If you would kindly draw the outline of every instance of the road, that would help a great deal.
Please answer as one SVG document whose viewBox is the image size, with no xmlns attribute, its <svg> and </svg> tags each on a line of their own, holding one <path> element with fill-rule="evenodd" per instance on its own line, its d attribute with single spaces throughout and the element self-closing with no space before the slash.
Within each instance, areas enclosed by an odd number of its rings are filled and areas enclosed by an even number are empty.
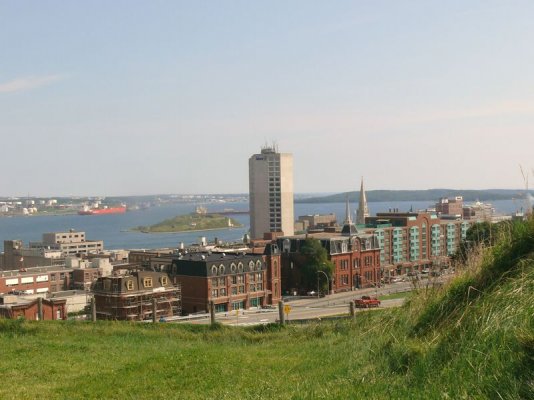
<svg viewBox="0 0 534 400">
<path fill-rule="evenodd" d="M 358 289 L 351 291 L 329 295 L 322 298 L 309 297 L 291 298 L 286 298 L 284 303 L 291 306 L 291 310 L 286 319 L 290 321 L 293 320 L 312 319 L 341 314 L 348 314 L 350 301 L 363 295 L 380 296 L 394 293 L 405 292 L 413 289 L 413 284 L 410 282 L 399 282 L 376 288 Z M 219 313 L 216 314 L 216 320 L 222 324 L 236 326 L 249 326 L 262 324 L 275 323 L 278 319 L 278 308 L 273 309 L 251 310 L 243 310 Z M 390 300 L 383 300 L 381 304 L 381 308 L 398 307 L 403 303 L 405 299 L 392 299 Z M 205 324 L 210 323 L 209 315 L 205 315 L 193 320 L 172 321 L 182 323 Z M 442 278 L 435 280 L 424 280 L 420 281 L 420 285 L 425 285 L 430 283 L 443 281 Z M 355 309 L 358 313 L 366 310 Z"/>
</svg>

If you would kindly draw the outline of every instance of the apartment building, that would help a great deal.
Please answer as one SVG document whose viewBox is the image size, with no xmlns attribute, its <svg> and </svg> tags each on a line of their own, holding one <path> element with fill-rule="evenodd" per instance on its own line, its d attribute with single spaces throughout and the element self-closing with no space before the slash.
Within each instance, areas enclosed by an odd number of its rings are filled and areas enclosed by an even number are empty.
<svg viewBox="0 0 534 400">
<path fill-rule="evenodd" d="M 458 250 L 461 241 L 465 238 L 471 222 L 455 218 L 450 219 L 440 218 L 434 213 L 420 212 L 388 212 L 384 213 L 377 213 L 376 216 L 366 218 L 366 231 L 372 233 L 377 237 L 380 249 L 380 260 L 382 268 L 382 273 L 385 277 L 402 274 L 427 268 L 442 267 L 448 264 L 449 258 Z"/>
<path fill-rule="evenodd" d="M 266 146 L 261 149 L 261 153 L 252 155 L 249 159 L 249 183 L 250 205 L 250 230 L 252 239 L 262 239 L 267 232 L 282 232 L 286 235 L 292 235 L 294 231 L 293 179 L 293 154 L 279 153 L 276 146 Z"/>
</svg>

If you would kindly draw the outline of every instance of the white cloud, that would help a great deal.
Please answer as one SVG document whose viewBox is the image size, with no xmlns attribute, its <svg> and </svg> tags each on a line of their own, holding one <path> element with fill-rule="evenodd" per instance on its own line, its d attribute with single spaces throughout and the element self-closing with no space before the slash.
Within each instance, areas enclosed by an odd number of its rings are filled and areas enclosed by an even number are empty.
<svg viewBox="0 0 534 400">
<path fill-rule="evenodd" d="M 0 93 L 10 93 L 29 90 L 48 85 L 63 78 L 59 75 L 48 75 L 39 77 L 33 76 L 14 79 L 10 81 L 4 83 L 0 83 Z"/>
</svg>

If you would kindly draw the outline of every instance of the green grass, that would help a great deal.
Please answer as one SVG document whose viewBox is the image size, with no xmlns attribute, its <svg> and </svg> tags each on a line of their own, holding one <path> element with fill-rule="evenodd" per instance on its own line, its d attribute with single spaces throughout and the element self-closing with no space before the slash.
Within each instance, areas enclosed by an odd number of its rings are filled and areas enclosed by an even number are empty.
<svg viewBox="0 0 534 400">
<path fill-rule="evenodd" d="M 534 225 L 533 221 L 523 226 L 512 227 L 510 236 L 489 252 L 485 252 L 446 288 L 425 288 L 412 293 L 404 307 L 357 314 L 354 320 L 340 320 L 282 327 L 270 325 L 254 328 L 161 324 L 138 324 L 111 322 L 44 322 L 0 321 L 0 373 L 5 382 L 0 387 L 0 399 L 48 398 L 187 399 L 520 399 L 534 398 Z"/>
</svg>

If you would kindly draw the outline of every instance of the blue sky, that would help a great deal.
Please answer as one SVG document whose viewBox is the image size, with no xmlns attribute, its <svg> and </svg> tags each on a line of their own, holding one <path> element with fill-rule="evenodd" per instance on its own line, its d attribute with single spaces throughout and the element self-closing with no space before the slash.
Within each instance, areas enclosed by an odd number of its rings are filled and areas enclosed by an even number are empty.
<svg viewBox="0 0 534 400">
<path fill-rule="evenodd" d="M 523 186 L 519 165 L 530 171 L 534 165 L 534 2 L 528 1 L 152 1 L 0 1 L 0 195 L 104 195 L 166 193 L 231 193 L 248 191 L 248 158 L 266 142 L 276 141 L 281 151 L 294 153 L 295 192 L 331 192 L 357 190 L 362 174 L 369 189 L 482 188 L 515 188 Z"/>
</svg>

